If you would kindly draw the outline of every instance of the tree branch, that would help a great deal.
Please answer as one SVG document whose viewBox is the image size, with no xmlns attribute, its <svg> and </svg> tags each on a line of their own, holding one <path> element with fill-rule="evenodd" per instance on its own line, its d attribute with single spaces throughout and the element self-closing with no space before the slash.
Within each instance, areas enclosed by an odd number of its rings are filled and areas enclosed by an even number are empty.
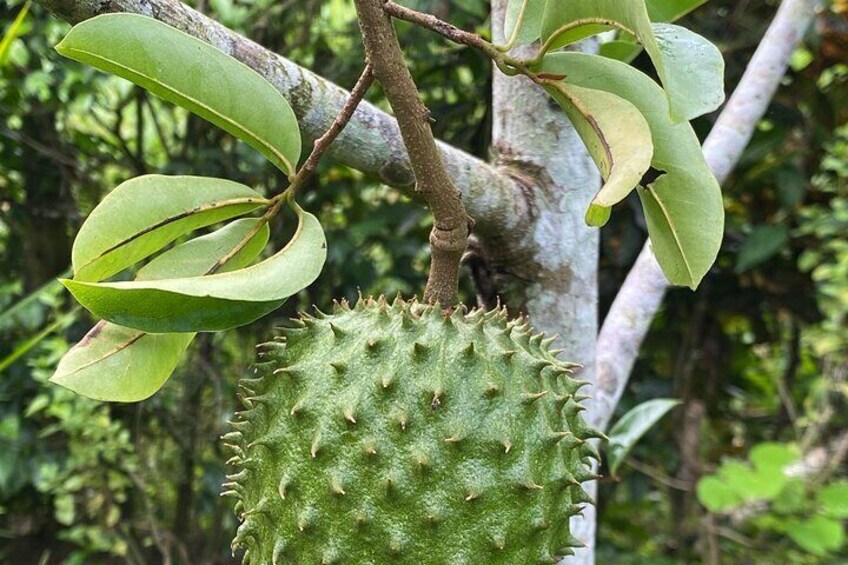
<svg viewBox="0 0 848 565">
<path fill-rule="evenodd" d="M 434 225 L 430 235 L 431 259 L 430 272 L 424 296 L 426 302 L 439 304 L 444 308 L 454 307 L 457 298 L 459 262 L 466 249 L 472 220 L 466 212 L 459 192 L 448 175 L 437 147 L 430 125 L 430 112 L 421 101 L 417 88 L 405 63 L 392 21 L 383 8 L 384 0 L 354 0 L 367 55 L 377 80 L 382 86 L 396 116 L 403 140 L 409 154 L 416 181 L 415 189 L 426 201 L 433 215 Z"/>
<path fill-rule="evenodd" d="M 790 57 L 812 22 L 819 0 L 783 0 L 774 19 L 750 62 L 742 79 L 726 105 L 703 147 L 706 161 L 720 183 L 724 183 L 740 158 L 758 123 L 765 113 L 786 71 Z M 594 398 L 589 410 L 598 417 L 591 419 L 606 428 L 625 388 L 643 340 L 669 286 L 647 243 L 626 279 L 599 333 L 597 362 L 598 378 Z"/>
<path fill-rule="evenodd" d="M 296 113 L 305 143 L 310 143 L 325 132 L 343 107 L 349 95 L 344 89 L 243 37 L 176 0 L 36 0 L 57 16 L 73 24 L 106 12 L 128 12 L 151 16 L 211 44 L 251 67 L 268 80 L 287 98 Z M 455 185 L 460 188 L 468 211 L 477 221 L 475 231 L 483 236 L 495 236 L 507 229 L 514 231 L 529 231 L 532 207 L 510 176 L 456 148 L 443 143 L 438 143 L 444 165 Z M 328 151 L 329 157 L 413 195 L 414 176 L 395 119 L 370 104 L 364 102 L 358 108 L 345 130 Z"/>
</svg>

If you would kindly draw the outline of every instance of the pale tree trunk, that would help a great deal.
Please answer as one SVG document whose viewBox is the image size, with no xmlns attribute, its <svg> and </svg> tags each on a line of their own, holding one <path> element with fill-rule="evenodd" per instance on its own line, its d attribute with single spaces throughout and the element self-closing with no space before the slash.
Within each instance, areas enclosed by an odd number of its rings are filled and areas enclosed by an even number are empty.
<svg viewBox="0 0 848 565">
<path fill-rule="evenodd" d="M 493 81 L 493 109 L 492 151 L 494 162 L 520 175 L 534 212 L 531 222 L 519 236 L 526 239 L 519 245 L 528 255 L 520 266 L 512 265 L 511 271 L 527 282 L 520 300 L 533 326 L 549 335 L 559 334 L 558 346 L 564 349 L 562 358 L 582 365 L 579 378 L 592 382 L 595 376 L 595 356 L 597 332 L 599 230 L 587 226 L 584 217 L 587 206 L 601 185 L 598 170 L 574 128 L 563 112 L 541 88 L 524 77 L 508 77 L 495 70 Z M 565 562 L 576 564 L 593 564 L 596 516 L 595 507 L 590 505 L 572 520 L 572 534 L 587 545 Z M 504 43 L 502 30 L 506 0 L 492 0 L 492 32 L 495 42 Z M 597 485 L 593 481 L 583 486 L 592 497 L 596 497 Z M 595 49 L 596 43 L 583 43 L 584 50 Z"/>
</svg>

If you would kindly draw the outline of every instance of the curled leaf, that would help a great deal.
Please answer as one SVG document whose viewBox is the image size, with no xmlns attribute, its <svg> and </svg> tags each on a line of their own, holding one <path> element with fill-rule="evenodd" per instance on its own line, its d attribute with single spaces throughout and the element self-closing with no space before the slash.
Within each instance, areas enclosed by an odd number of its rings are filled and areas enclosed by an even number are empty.
<svg viewBox="0 0 848 565">
<path fill-rule="evenodd" d="M 605 182 L 593 200 L 586 218 L 589 225 L 603 225 L 609 217 L 609 208 L 622 200 L 634 190 L 650 167 L 653 151 L 653 146 L 650 129 L 645 119 L 634 105 L 622 98 L 609 92 L 581 87 L 564 81 L 546 81 L 545 88 L 564 110 L 587 147 Z"/>
<path fill-rule="evenodd" d="M 248 187 L 231 181 L 204 177 L 147 175 L 124 182 L 107 195 L 88 217 L 75 238 L 72 250 L 72 261 L 75 280 L 95 282 L 107 278 L 152 255 L 186 233 L 250 212 L 268 203 L 261 195 Z"/>
<path fill-rule="evenodd" d="M 220 331 L 247 324 L 276 309 L 289 297 L 312 283 L 320 273 L 326 258 L 326 242 L 322 228 L 316 218 L 297 207 L 296 211 L 299 219 L 298 228 L 289 244 L 273 256 L 257 264 L 232 272 L 182 278 L 106 283 L 92 283 L 69 280 L 61 281 L 82 305 L 97 316 L 118 324 L 150 332 Z"/>
</svg>

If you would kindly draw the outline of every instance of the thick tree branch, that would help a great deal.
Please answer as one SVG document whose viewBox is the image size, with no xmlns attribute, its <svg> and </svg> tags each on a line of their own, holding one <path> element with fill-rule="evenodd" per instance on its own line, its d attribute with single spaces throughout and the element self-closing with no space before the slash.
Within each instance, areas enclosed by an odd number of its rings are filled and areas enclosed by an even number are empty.
<svg viewBox="0 0 848 565">
<path fill-rule="evenodd" d="M 708 164 L 720 183 L 724 183 L 740 158 L 758 123 L 765 113 L 786 71 L 790 57 L 812 22 L 819 0 L 783 0 L 779 9 L 738 86 L 729 100 L 704 145 L 704 153 Z M 598 377 L 593 403 L 589 410 L 596 416 L 591 419 L 606 428 L 624 390 L 644 338 L 669 286 L 647 243 L 646 244 L 616 298 L 599 334 L 597 363 Z"/>
<path fill-rule="evenodd" d="M 129 12 L 151 16 L 211 44 L 253 68 L 273 84 L 289 101 L 296 113 L 305 142 L 310 143 L 321 136 L 330 126 L 343 107 L 349 95 L 345 90 L 286 59 L 241 36 L 176 0 L 36 0 L 43 6 L 62 19 L 74 24 L 106 12 Z M 484 236 L 496 236 L 506 230 L 519 231 L 529 229 L 531 207 L 511 177 L 478 159 L 444 143 L 438 143 L 444 164 L 455 185 L 460 188 L 468 211 L 477 221 L 475 231 Z M 328 151 L 329 157 L 376 178 L 387 184 L 413 194 L 414 176 L 395 120 L 372 105 L 364 102 L 359 107 L 347 127 Z"/>
<path fill-rule="evenodd" d="M 430 112 L 421 101 L 417 88 L 407 67 L 392 21 L 383 8 L 384 0 L 354 0 L 366 51 L 376 79 L 382 86 L 397 118 L 403 140 L 408 151 L 416 180 L 416 191 L 427 203 L 433 215 L 434 225 L 430 236 L 431 258 L 430 273 L 424 295 L 425 302 L 438 303 L 446 309 L 455 305 L 458 288 L 458 272 L 460 260 L 467 247 L 469 233 L 472 222 L 465 210 L 460 193 L 454 185 L 445 168 L 430 126 Z"/>
</svg>

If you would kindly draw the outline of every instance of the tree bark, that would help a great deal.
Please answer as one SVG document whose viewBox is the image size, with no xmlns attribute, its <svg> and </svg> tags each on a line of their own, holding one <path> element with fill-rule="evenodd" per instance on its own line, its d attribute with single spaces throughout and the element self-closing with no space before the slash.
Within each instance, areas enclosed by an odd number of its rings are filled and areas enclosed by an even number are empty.
<svg viewBox="0 0 848 565">
<path fill-rule="evenodd" d="M 563 358 L 584 365 L 578 377 L 592 382 L 595 376 L 595 353 L 597 329 L 599 230 L 587 226 L 584 220 L 585 209 L 600 186 L 600 174 L 578 135 L 564 113 L 542 89 L 524 77 L 509 77 L 495 71 L 493 85 L 493 157 L 496 164 L 519 173 L 534 206 L 534 219 L 531 227 L 523 236 L 527 241 L 519 247 L 532 250 L 520 264 L 511 264 L 511 271 L 526 281 L 521 299 L 534 327 L 551 335 L 559 334 Z M 572 520 L 572 533 L 587 546 L 565 561 L 572 564 L 594 564 L 595 506 L 587 506 L 582 516 Z M 496 43 L 503 43 L 503 22 L 507 0 L 493 0 L 492 5 L 492 35 Z M 598 486 L 593 482 L 583 486 L 594 497 Z M 583 42 L 583 50 L 593 50 L 597 43 Z"/>
</svg>

